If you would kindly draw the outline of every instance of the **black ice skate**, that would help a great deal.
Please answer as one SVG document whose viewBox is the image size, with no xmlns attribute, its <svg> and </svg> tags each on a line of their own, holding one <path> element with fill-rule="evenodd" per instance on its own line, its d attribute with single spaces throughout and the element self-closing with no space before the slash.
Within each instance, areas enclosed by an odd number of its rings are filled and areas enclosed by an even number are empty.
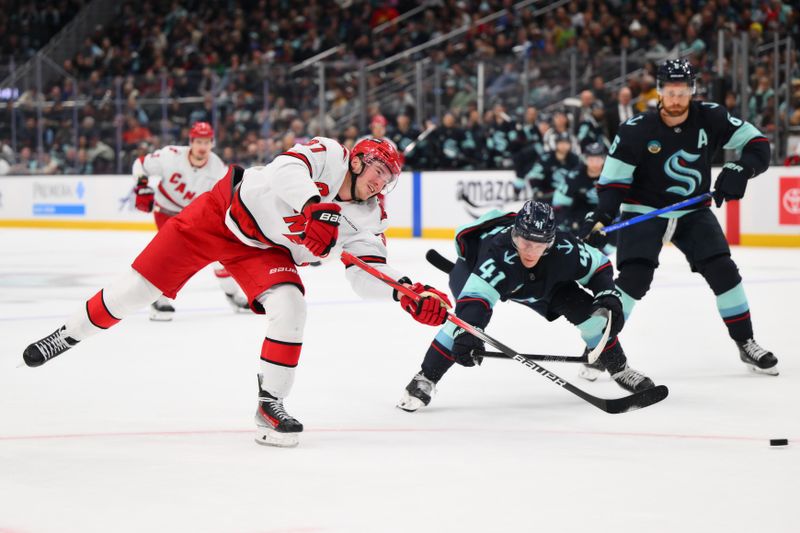
<svg viewBox="0 0 800 533">
<path fill-rule="evenodd" d="M 23 352 L 23 359 L 27 366 L 32 367 L 37 367 L 42 365 L 49 360 L 61 354 L 76 345 L 79 341 L 65 335 L 66 327 L 62 327 L 46 337 L 29 345 Z"/>
<path fill-rule="evenodd" d="M 736 343 L 739 349 L 741 361 L 745 363 L 752 372 L 777 376 L 779 373 L 777 367 L 778 360 L 772 353 L 764 349 L 752 338 L 742 342 L 737 341 Z"/>
<path fill-rule="evenodd" d="M 611 375 L 612 379 L 622 388 L 632 393 L 638 392 L 655 387 L 654 383 L 650 378 L 639 372 L 631 368 L 626 364 L 621 370 Z"/>
<path fill-rule="evenodd" d="M 256 442 L 263 445 L 269 445 L 283 447 L 293 447 L 299 443 L 299 435 L 303 430 L 303 425 L 297 420 L 289 415 L 285 410 L 282 399 L 276 398 L 261 389 L 259 393 L 259 402 L 255 417 L 256 429 Z"/>
<path fill-rule="evenodd" d="M 418 373 L 412 379 L 405 389 L 402 396 L 397 405 L 397 407 L 408 412 L 413 412 L 429 404 L 433 395 L 435 394 L 435 383 L 427 378 L 422 373 Z"/>
<path fill-rule="evenodd" d="M 175 310 L 170 300 L 163 296 L 150 305 L 150 321 L 172 321 Z"/>
</svg>

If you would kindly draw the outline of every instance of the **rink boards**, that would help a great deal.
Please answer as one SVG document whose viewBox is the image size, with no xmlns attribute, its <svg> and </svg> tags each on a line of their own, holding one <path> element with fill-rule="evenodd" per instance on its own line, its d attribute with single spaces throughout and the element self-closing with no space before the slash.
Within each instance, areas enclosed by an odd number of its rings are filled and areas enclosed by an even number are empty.
<svg viewBox="0 0 800 533">
<path fill-rule="evenodd" d="M 92 229 L 146 230 L 155 228 L 151 215 L 137 211 L 133 207 L 132 180 L 129 175 L 66 176 L 5 176 L 0 179 L 0 227 L 30 227 Z M 424 171 L 403 173 L 394 191 L 387 196 L 386 204 L 390 222 L 389 237 L 416 237 L 447 238 L 452 236 L 455 228 L 494 208 L 513 210 L 521 204 L 515 198 L 512 171 Z M 721 222 L 731 243 L 760 246 L 800 246 L 800 167 L 774 167 L 749 183 L 746 197 L 740 202 L 734 202 L 714 210 Z M 716 176 L 720 168 L 714 168 L 711 175 Z M 525 191 L 522 200 L 530 196 L 530 191 Z"/>
</svg>

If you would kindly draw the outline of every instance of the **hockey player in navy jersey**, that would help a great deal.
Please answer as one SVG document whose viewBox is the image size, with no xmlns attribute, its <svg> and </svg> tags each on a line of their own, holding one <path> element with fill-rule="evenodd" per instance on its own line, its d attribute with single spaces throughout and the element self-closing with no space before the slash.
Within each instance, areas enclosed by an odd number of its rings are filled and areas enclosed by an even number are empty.
<svg viewBox="0 0 800 533">
<path fill-rule="evenodd" d="M 514 301 L 530 308 L 551 321 L 563 316 L 578 328 L 588 349 L 596 347 L 608 320 L 594 313 L 600 310 L 610 311 L 612 321 L 609 339 L 599 358 L 616 383 L 628 391 L 637 392 L 655 386 L 651 379 L 628 366 L 626 356 L 617 336 L 624 324 L 620 297 L 613 284 L 613 267 L 605 255 L 566 232 L 557 231 L 553 208 L 544 202 L 527 201 L 519 213 L 504 213 L 494 210 L 457 231 L 456 241 L 459 257 L 448 277 L 452 293 L 457 296 L 455 315 L 475 326 L 485 329 L 492 316 L 492 309 L 498 301 Z M 421 368 L 405 389 L 397 406 L 407 411 L 414 411 L 429 404 L 437 383 L 454 363 L 471 367 L 480 362 L 484 342 L 448 321 L 440 330 L 426 352 Z"/>
<path fill-rule="evenodd" d="M 600 178 L 597 209 L 587 215 L 580 233 L 591 244 L 602 246 L 606 237 L 603 230 L 620 212 L 623 220 L 708 192 L 711 188 L 711 162 L 715 153 L 721 148 L 741 151 L 740 159 L 725 164 L 714 184 L 713 200 L 719 208 L 724 201 L 741 199 L 744 195 L 748 181 L 767 169 L 770 156 L 769 142 L 753 125 L 730 115 L 723 106 L 710 102 L 691 100 L 695 90 L 695 73 L 687 61 L 675 58 L 660 64 L 657 74 L 658 90 L 661 100 L 657 110 L 638 114 L 621 124 L 609 150 Z M 692 270 L 702 275 L 715 295 L 718 309 L 731 337 L 739 348 L 740 359 L 754 372 L 778 375 L 777 358 L 754 341 L 750 310 L 737 266 L 732 259 L 729 246 L 708 201 L 627 227 L 619 231 L 616 261 L 619 272 L 615 285 L 622 295 L 625 317 L 629 316 L 635 303 L 643 298 L 650 286 L 664 240 L 671 240 L 685 256 Z"/>
</svg>

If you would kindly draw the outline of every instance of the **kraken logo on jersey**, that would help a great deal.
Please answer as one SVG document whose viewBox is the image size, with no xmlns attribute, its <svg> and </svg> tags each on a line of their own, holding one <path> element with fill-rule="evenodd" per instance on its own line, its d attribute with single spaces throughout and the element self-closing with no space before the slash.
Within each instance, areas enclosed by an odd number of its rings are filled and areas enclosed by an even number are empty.
<svg viewBox="0 0 800 533">
<path fill-rule="evenodd" d="M 690 163 L 699 159 L 700 155 L 689 153 L 683 150 L 680 150 L 668 158 L 663 167 L 665 172 L 668 177 L 682 184 L 669 187 L 665 191 L 682 196 L 688 196 L 694 193 L 702 179 L 702 175 L 698 170 L 684 166 L 684 161 Z"/>
</svg>

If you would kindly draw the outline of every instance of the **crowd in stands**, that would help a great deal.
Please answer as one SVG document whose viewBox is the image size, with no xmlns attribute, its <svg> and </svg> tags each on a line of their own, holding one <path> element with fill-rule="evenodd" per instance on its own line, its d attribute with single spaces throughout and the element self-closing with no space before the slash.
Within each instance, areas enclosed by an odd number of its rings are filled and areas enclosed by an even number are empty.
<svg viewBox="0 0 800 533">
<path fill-rule="evenodd" d="M 396 88 L 384 97 L 369 96 L 368 118 L 385 117 L 389 135 L 406 146 L 432 125 L 437 126 L 408 158 L 408 164 L 424 168 L 514 168 L 514 155 L 537 129 L 546 151 L 548 133 L 569 130 L 578 152 L 589 136 L 612 139 L 618 122 L 657 103 L 654 75 L 656 61 L 670 55 L 687 55 L 699 73 L 699 97 L 720 101 L 739 117 L 743 106 L 731 82 L 730 53 L 726 53 L 725 78 L 717 77 L 717 32 L 724 29 L 729 51 L 731 37 L 747 33 L 750 45 L 750 98 L 745 104 L 749 120 L 769 134 L 783 121 L 800 128 L 800 69 L 796 52 L 800 43 L 800 17 L 789 3 L 776 0 L 640 0 L 633 2 L 574 0 L 536 16 L 547 3 L 539 2 L 517 11 L 505 0 L 436 0 L 419 13 L 383 28 L 379 27 L 418 6 L 419 2 L 349 2 L 322 0 L 298 3 L 281 0 L 236 0 L 213 2 L 122 2 L 113 23 L 87 37 L 84 44 L 62 67 L 71 77 L 61 77 L 40 95 L 29 91 L 0 109 L 0 155 L 15 173 L 88 173 L 127 172 L 134 158 L 166 144 L 187 143 L 190 124 L 203 119 L 216 126 L 216 150 L 226 162 L 245 164 L 265 163 L 292 144 L 323 132 L 349 144 L 370 131 L 357 128 L 358 66 L 384 59 L 466 26 L 467 31 L 409 58 L 409 62 L 424 58 L 438 70 L 437 87 L 431 87 L 433 76 L 426 78 L 429 95 L 438 94 L 437 108 L 428 99 L 422 124 L 416 123 L 417 111 L 408 61 L 366 74 L 367 95 L 381 95 L 380 86 Z M 0 37 L 1 52 L 36 49 L 68 18 L 64 7 L 80 8 L 80 0 L 24 4 L 1 0 L 0 20 L 15 30 Z M 759 46 L 770 43 L 773 33 L 793 39 L 791 79 L 778 78 L 782 87 L 789 83 L 791 98 L 775 113 L 773 53 Z M 291 67 L 336 46 L 325 81 L 325 115 L 319 116 L 316 70 L 308 67 L 292 73 Z M 619 57 L 624 51 L 632 65 L 644 68 L 621 86 L 606 84 L 619 74 Z M 477 61 L 489 63 L 485 84 L 486 110 L 481 117 L 477 104 Z M 570 74 L 566 54 L 571 54 L 576 66 L 580 96 L 563 93 Z M 523 60 L 529 66 L 529 84 L 522 84 Z M 37 97 L 44 99 L 40 123 L 36 109 Z M 573 95 L 574 105 L 554 105 Z M 481 19 L 510 8 L 488 22 Z M 76 111 L 70 103 L 76 97 L 81 102 Z"/>
<path fill-rule="evenodd" d="M 36 1 L 0 0 L 0 26 L 3 30 L 3 34 L 0 40 L 0 63 L 5 64 L 12 60 L 20 63 L 30 58 L 40 49 L 59 31 L 87 4 L 89 0 L 40 0 Z"/>
</svg>

